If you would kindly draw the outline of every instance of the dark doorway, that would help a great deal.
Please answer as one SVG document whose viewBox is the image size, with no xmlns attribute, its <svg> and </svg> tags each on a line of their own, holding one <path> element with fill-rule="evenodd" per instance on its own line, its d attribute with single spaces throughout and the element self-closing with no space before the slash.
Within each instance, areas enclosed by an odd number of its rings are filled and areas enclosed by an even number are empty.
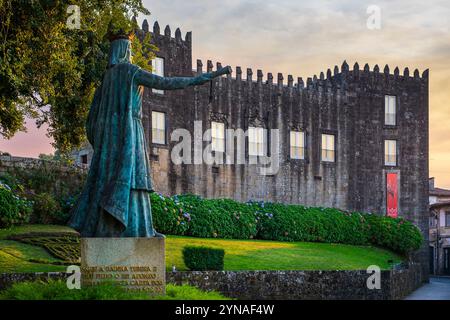
<svg viewBox="0 0 450 320">
<path fill-rule="evenodd" d="M 429 266 L 430 270 L 430 274 L 434 274 L 435 273 L 434 270 L 434 247 L 430 246 L 429 249 L 429 256 L 430 254 L 429 259 L 430 259 L 429 261 L 430 265 Z"/>
<path fill-rule="evenodd" d="M 444 274 L 449 275 L 450 275 L 450 248 L 444 248 Z"/>
</svg>

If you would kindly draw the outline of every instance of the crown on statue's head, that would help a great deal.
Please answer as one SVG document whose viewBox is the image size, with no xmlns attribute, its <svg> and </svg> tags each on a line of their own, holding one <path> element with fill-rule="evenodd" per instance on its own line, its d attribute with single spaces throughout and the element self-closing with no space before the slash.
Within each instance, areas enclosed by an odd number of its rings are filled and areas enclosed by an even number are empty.
<svg viewBox="0 0 450 320">
<path fill-rule="evenodd" d="M 132 41 L 135 35 L 135 34 L 134 30 L 126 31 L 122 28 L 116 29 L 110 21 L 108 28 L 107 35 L 107 36 L 110 42 L 112 42 L 116 40 L 123 39 Z"/>
<path fill-rule="evenodd" d="M 113 33 L 108 33 L 108 38 L 110 42 L 112 42 L 116 40 L 123 39 L 132 41 L 135 35 L 133 31 L 132 31 L 128 33 L 124 32 L 121 29 L 121 31 Z"/>
</svg>

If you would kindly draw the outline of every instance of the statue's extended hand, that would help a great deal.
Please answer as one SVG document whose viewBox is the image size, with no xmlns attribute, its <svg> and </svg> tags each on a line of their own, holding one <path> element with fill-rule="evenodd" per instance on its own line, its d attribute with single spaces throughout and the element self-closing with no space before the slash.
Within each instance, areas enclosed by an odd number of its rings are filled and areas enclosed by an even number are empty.
<svg viewBox="0 0 450 320">
<path fill-rule="evenodd" d="M 232 70 L 230 66 L 226 66 L 212 73 L 212 77 L 215 78 L 223 75 L 230 74 L 231 74 Z"/>
</svg>

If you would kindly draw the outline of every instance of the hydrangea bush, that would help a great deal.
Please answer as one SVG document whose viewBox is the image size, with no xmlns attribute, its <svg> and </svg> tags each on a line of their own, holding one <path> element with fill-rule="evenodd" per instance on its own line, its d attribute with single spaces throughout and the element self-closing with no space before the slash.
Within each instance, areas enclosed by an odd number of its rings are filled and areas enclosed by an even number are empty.
<svg viewBox="0 0 450 320">
<path fill-rule="evenodd" d="M 410 222 L 402 218 L 396 219 L 379 215 L 356 212 L 348 212 L 332 208 L 306 207 L 298 205 L 291 205 L 251 201 L 243 203 L 228 199 L 204 199 L 195 195 L 178 195 L 171 197 L 165 197 L 160 194 L 155 193 L 151 196 L 154 221 L 156 230 L 162 233 L 207 238 L 256 239 L 283 241 L 299 241 L 337 243 L 357 245 L 373 245 L 387 248 L 398 253 L 405 255 L 420 248 L 423 242 L 423 238 L 419 229 Z"/>
<path fill-rule="evenodd" d="M 14 225 L 18 225 L 29 222 L 30 217 L 32 210 L 32 202 L 21 197 L 16 194 L 9 185 L 5 183 L 0 181 L 0 228 L 8 228 Z"/>
</svg>

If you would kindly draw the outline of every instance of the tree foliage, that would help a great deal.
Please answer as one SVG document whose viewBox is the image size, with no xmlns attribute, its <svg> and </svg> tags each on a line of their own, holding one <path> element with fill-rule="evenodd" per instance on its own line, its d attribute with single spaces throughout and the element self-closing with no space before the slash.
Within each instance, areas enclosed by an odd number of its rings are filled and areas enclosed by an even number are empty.
<svg viewBox="0 0 450 320">
<path fill-rule="evenodd" d="M 63 152 L 81 144 L 85 137 L 84 125 L 94 90 L 98 85 L 106 68 L 109 45 L 107 37 L 108 29 L 130 31 L 138 26 L 133 18 L 139 14 L 149 15 L 148 11 L 142 4 L 141 0 L 0 0 L 0 135 L 10 139 L 17 131 L 24 130 L 24 122 L 25 116 L 35 119 L 38 126 L 47 123 L 49 127 L 48 134 L 53 137 L 55 147 Z M 154 57 L 153 52 L 157 49 L 149 44 L 149 34 L 142 45 L 136 37 L 133 42 L 134 62 L 144 68 L 150 68 L 148 61 Z M 68 9 L 70 5 L 77 5 L 80 10 L 80 28 L 68 28 L 67 20 L 72 21 L 73 12 Z"/>
</svg>

